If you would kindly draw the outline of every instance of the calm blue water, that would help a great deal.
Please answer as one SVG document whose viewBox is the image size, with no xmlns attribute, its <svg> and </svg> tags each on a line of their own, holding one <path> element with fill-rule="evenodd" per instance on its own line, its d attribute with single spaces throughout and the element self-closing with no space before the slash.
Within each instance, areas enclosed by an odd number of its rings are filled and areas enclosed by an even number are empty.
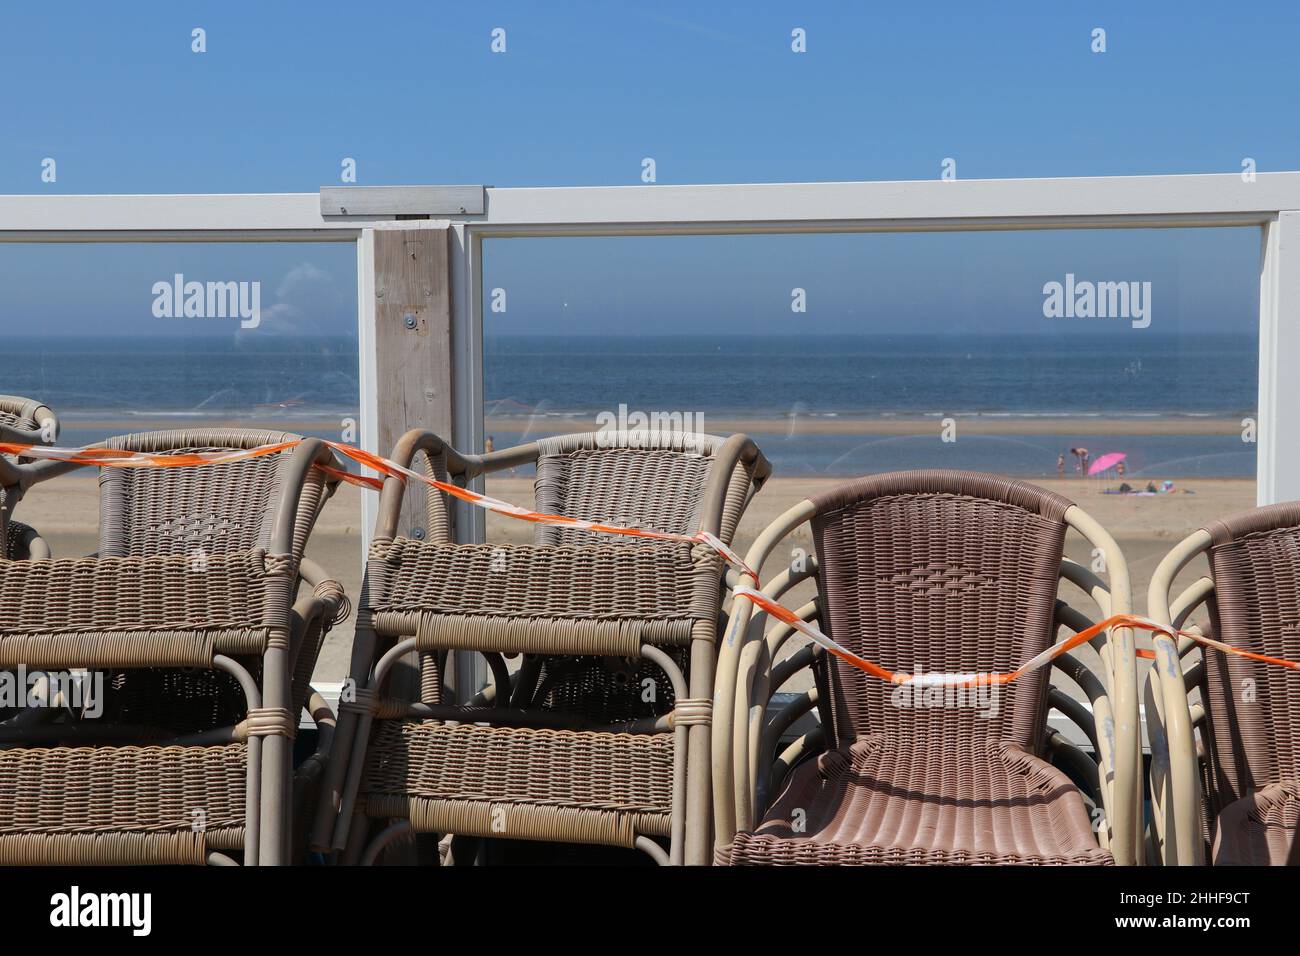
<svg viewBox="0 0 1300 956">
<path fill-rule="evenodd" d="M 488 416 L 536 415 L 527 435 L 495 433 L 498 449 L 524 437 L 591 428 L 596 414 L 626 404 L 631 410 L 694 412 L 708 421 L 726 418 L 862 418 L 864 435 L 818 435 L 794 428 L 755 435 L 782 476 L 845 475 L 913 467 L 958 467 L 1026 475 L 1055 475 L 1057 454 L 1081 443 L 1097 453 L 1125 450 L 1134 477 L 1255 475 L 1255 449 L 1235 436 L 962 435 L 951 445 L 926 436 L 871 436 L 870 419 L 933 418 L 969 415 L 1009 419 L 1059 416 L 1122 419 L 1253 416 L 1256 402 L 1257 348 L 1254 337 L 1204 336 L 1168 338 L 1126 334 L 1059 339 L 998 336 L 876 336 L 738 340 L 724 337 L 486 337 L 484 394 Z M 310 433 L 338 437 L 331 423 L 358 416 L 357 345 L 347 338 L 285 339 L 253 335 L 240 339 L 5 339 L 0 392 L 40 397 L 65 417 L 64 444 L 87 443 L 102 438 L 102 422 L 142 429 L 206 422 L 282 425 Z"/>
<path fill-rule="evenodd" d="M 1144 334 L 1072 336 L 1068 338 L 994 336 L 886 336 L 740 339 L 702 336 L 687 340 L 646 337 L 489 337 L 485 343 L 485 397 L 488 416 L 536 415 L 527 437 L 582 428 L 597 413 L 627 404 L 630 410 L 694 412 L 709 418 L 865 418 L 860 436 L 810 434 L 797 423 L 781 432 L 754 434 L 781 476 L 850 475 L 905 468 L 952 467 L 1036 476 L 1056 475 L 1058 455 L 1079 444 L 1094 452 L 1125 451 L 1132 478 L 1180 476 L 1254 477 L 1256 448 L 1236 435 L 961 435 L 949 445 L 928 436 L 870 435 L 870 419 L 932 418 L 936 437 L 942 416 L 977 415 L 995 420 L 1061 417 L 1107 420 L 1253 416 L 1257 398 L 1257 342 L 1252 335 L 1158 338 Z M 494 434 L 496 448 L 506 447 L 525 435 Z"/>
<path fill-rule="evenodd" d="M 1129 334 L 1058 337 L 970 336 L 829 336 L 812 339 L 773 337 L 747 340 L 702 335 L 691 339 L 642 337 L 487 337 L 484 396 L 504 413 L 521 409 L 595 412 L 627 403 L 631 409 L 697 411 L 712 415 L 775 417 L 794 411 L 816 414 L 875 415 L 968 414 L 1142 416 L 1234 416 L 1252 413 L 1257 401 L 1257 344 L 1254 336 L 1152 337 L 1141 331 Z"/>
<path fill-rule="evenodd" d="M 937 424 L 934 436 L 858 435 L 812 435 L 751 431 L 751 435 L 772 463 L 779 477 L 857 476 L 868 473 L 919 468 L 952 468 L 1009 474 L 1026 477 L 1056 477 L 1057 455 L 1081 443 L 1094 452 L 1126 451 L 1127 481 L 1179 477 L 1255 477 L 1255 447 L 1234 436 L 1088 435 L 1051 434 L 1019 436 L 967 435 L 952 443 L 939 442 Z M 492 434 L 497 449 L 544 435 L 579 430 L 579 426 L 553 427 L 542 423 L 529 434 L 499 431 Z M 1074 460 L 1068 456 L 1066 477 L 1074 477 Z"/>
<path fill-rule="evenodd" d="M 241 340 L 228 338 L 151 339 L 125 338 L 77 339 L 3 339 L 4 361 L 0 366 L 0 392 L 40 398 L 61 414 L 70 418 L 140 416 L 150 419 L 237 416 L 242 418 L 315 416 L 332 419 L 355 414 L 359 400 L 357 342 L 343 338 L 295 339 L 250 335 Z"/>
</svg>

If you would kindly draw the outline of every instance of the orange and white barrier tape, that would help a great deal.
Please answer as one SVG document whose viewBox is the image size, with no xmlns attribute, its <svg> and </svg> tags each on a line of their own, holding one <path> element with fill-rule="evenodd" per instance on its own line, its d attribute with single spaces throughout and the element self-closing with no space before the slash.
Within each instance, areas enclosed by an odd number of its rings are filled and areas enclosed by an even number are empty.
<svg viewBox="0 0 1300 956">
<path fill-rule="evenodd" d="M 752 587 L 737 586 L 733 593 L 748 600 L 851 665 L 887 683 L 958 687 L 1005 685 L 1049 665 L 1052 661 L 1110 628 L 1127 628 L 1188 638 L 1204 646 L 1265 663 L 1300 671 L 1300 663 L 1240 649 L 1196 632 L 1173 630 L 1136 615 L 1114 615 L 1048 648 L 1009 673 L 951 673 L 941 672 L 910 674 L 894 672 L 854 654 L 783 605 Z M 390 460 L 342 443 L 324 440 L 324 444 L 348 458 L 385 475 L 404 481 L 413 479 L 487 511 L 538 524 L 563 527 L 595 533 L 702 544 L 717 552 L 724 560 L 757 582 L 758 576 L 735 551 L 711 533 L 702 530 L 693 534 L 662 532 L 538 512 L 429 477 Z M 302 443 L 297 440 L 245 449 L 177 454 L 155 454 L 91 447 L 76 449 L 0 442 L 0 454 L 102 467 L 188 467 L 244 461 L 286 451 Z M 340 480 L 374 490 L 382 489 L 384 480 L 325 466 L 317 466 Z M 1137 649 L 1138 657 L 1155 658 L 1153 650 Z"/>
<path fill-rule="evenodd" d="M 563 527 L 597 533 L 664 541 L 674 541 L 703 544 L 709 547 L 738 569 L 757 577 L 736 552 L 710 532 L 701 530 L 692 534 L 662 532 L 533 511 L 459 486 L 434 479 L 382 457 L 342 443 L 326 441 L 326 445 L 348 458 L 389 476 L 420 481 L 446 494 L 491 512 L 538 524 Z M 327 470 L 349 482 L 361 477 L 359 484 L 372 488 L 375 480 L 334 469 Z"/>
<path fill-rule="evenodd" d="M 70 449 L 51 446 L 7 443 L 0 442 L 0 453 L 24 458 L 49 460 L 105 467 L 145 467 L 176 468 L 236 462 L 279 453 L 294 448 L 302 442 L 295 440 L 245 449 L 225 450 L 217 452 L 200 452 L 180 454 L 153 454 L 97 447 Z"/>
<path fill-rule="evenodd" d="M 385 475 L 403 480 L 413 479 L 435 488 L 441 492 L 491 512 L 534 523 L 604 534 L 706 545 L 735 567 L 758 579 L 735 551 L 710 532 L 703 530 L 691 534 L 663 532 L 534 511 L 427 476 L 382 457 L 339 442 L 323 441 L 325 445 L 348 458 Z M 94 466 L 175 468 L 238 462 L 287 451 L 302 442 L 294 440 L 246 449 L 178 454 L 156 454 L 92 447 L 73 449 L 27 444 L 0 443 L 0 454 Z M 323 471 L 345 482 L 374 490 L 382 490 L 384 480 L 322 465 Z"/>
<path fill-rule="evenodd" d="M 1181 630 L 1171 632 L 1167 629 L 1159 628 L 1159 632 L 1175 636 L 1186 637 L 1203 646 L 1212 648 L 1227 653 L 1243 657 L 1260 662 L 1300 671 L 1300 663 L 1286 659 L 1262 654 L 1241 649 L 1196 632 Z"/>
<path fill-rule="evenodd" d="M 836 642 L 814 625 L 802 619 L 792 610 L 751 587 L 739 585 L 733 592 L 737 598 L 745 598 L 849 664 L 885 682 L 926 686 L 967 687 L 1009 684 L 1052 663 L 1055 659 L 1092 639 L 1107 629 L 1122 628 L 1141 630 L 1171 636 L 1185 636 L 1205 646 L 1265 663 L 1300 670 L 1300 663 L 1243 650 L 1194 632 L 1170 629 L 1146 618 L 1134 615 L 1115 615 L 1097 623 L 1046 649 L 1010 672 L 992 673 L 953 673 L 947 672 L 915 673 L 895 672 L 863 658 Z M 1155 652 L 1138 648 L 1138 657 L 1155 658 Z"/>
<path fill-rule="evenodd" d="M 1111 626 L 1139 626 L 1132 622 L 1142 620 L 1125 615 L 1117 616 L 1098 623 L 1045 650 L 1009 673 L 959 673 L 943 672 L 915 673 L 895 672 L 863 658 L 836 642 L 814 625 L 802 619 L 788 608 L 751 587 L 741 585 L 733 592 L 737 598 L 745 597 L 777 619 L 790 626 L 847 663 L 885 682 L 926 686 L 967 687 L 1008 684 L 1051 663 L 1055 658 L 1090 640 Z"/>
</svg>

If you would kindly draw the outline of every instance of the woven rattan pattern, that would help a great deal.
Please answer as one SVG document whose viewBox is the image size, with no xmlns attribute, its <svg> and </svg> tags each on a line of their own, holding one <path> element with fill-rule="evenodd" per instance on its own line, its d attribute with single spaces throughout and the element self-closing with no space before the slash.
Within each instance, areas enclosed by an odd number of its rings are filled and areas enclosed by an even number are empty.
<svg viewBox="0 0 1300 956">
<path fill-rule="evenodd" d="M 1293 674 L 1283 668 L 1206 648 L 1203 693 L 1206 706 L 1207 765 L 1203 777 L 1207 815 L 1212 819 L 1215 862 L 1258 863 L 1297 862 L 1295 792 L 1300 783 L 1300 694 Z M 1207 526 L 1213 542 L 1209 555 L 1214 591 L 1210 604 L 1212 633 L 1225 642 L 1248 651 L 1291 659 L 1300 658 L 1300 503 L 1286 503 L 1257 509 Z"/>
<path fill-rule="evenodd" d="M 249 654 L 260 649 L 266 638 L 262 590 L 272 573 L 262 552 L 208 558 L 201 572 L 185 557 L 113 558 L 10 562 L 0 564 L 0 585 L 6 597 L 0 605 L 0 663 L 48 666 L 83 664 L 87 666 L 115 663 L 117 650 L 149 643 L 149 633 L 171 635 L 176 645 L 167 660 L 156 663 L 195 664 L 210 662 L 212 650 Z M 75 657 L 72 635 L 103 635 L 102 647 L 84 646 L 84 658 Z"/>
<path fill-rule="evenodd" d="M 553 617 L 594 620 L 628 618 L 651 620 L 708 618 L 717 613 L 694 586 L 696 569 L 689 545 L 654 543 L 631 547 L 602 545 L 579 548 L 540 549 L 521 545 L 444 545 L 397 538 L 381 556 L 392 568 L 387 602 L 374 610 L 420 610 L 437 614 L 458 614 L 516 618 Z"/>
<path fill-rule="evenodd" d="M 994 698 L 945 699 L 942 687 L 934 704 L 833 661 L 819 675 L 830 752 L 800 767 L 756 831 L 740 833 L 716 854 L 718 862 L 778 864 L 1108 864 L 1114 859 L 1099 847 L 1079 792 L 1067 777 L 1037 757 L 1046 718 L 1046 672 L 1015 683 Z M 964 472 L 911 472 L 876 476 L 849 483 L 814 499 L 813 534 L 818 553 L 824 625 L 839 642 L 883 666 L 903 673 L 1007 671 L 1050 644 L 1068 501 L 1024 483 Z"/>
<path fill-rule="evenodd" d="M 118 556 L 190 555 L 196 552 L 213 555 L 268 547 L 281 485 L 280 472 L 287 460 L 287 452 L 233 463 L 178 469 L 100 469 L 101 513 L 100 554 Z M 105 442 L 106 447 L 161 453 L 203 452 L 296 440 L 300 436 L 276 432 L 240 432 L 237 441 L 214 441 L 226 433 L 176 431 L 115 438 Z M 322 477 L 312 474 L 300 513 L 299 526 L 314 519 Z"/>
<path fill-rule="evenodd" d="M 848 648 L 890 669 L 907 673 L 1009 671 L 1053 642 L 1053 619 L 1065 528 L 1062 516 L 1070 502 L 1022 483 L 957 473 L 921 473 L 901 479 L 883 475 L 860 482 L 860 500 L 831 499 L 813 522 L 828 633 Z M 871 732 L 907 739 L 935 735 L 970 740 L 1005 739 L 1037 751 L 1045 722 L 1046 670 L 1001 690 L 994 717 L 977 707 L 903 708 L 892 703 L 894 688 L 830 658 L 827 714 L 836 747 Z M 920 482 L 920 491 L 907 493 L 908 481 Z"/>
<path fill-rule="evenodd" d="M 1226 807 L 1217 818 L 1212 860 L 1215 865 L 1300 865 L 1300 841 L 1296 840 L 1297 828 L 1300 824 L 1300 784 L 1288 783 L 1267 786 Z"/>
<path fill-rule="evenodd" d="M 420 801 L 465 805 L 508 805 L 573 812 L 571 824 L 600 822 L 620 831 L 616 840 L 609 830 L 598 841 L 631 845 L 633 829 L 646 833 L 666 833 L 671 809 L 673 742 L 670 734 L 641 735 L 467 725 L 450 726 L 432 722 L 384 722 L 369 751 L 365 779 L 368 812 L 376 816 L 406 816 L 400 806 L 411 806 Z M 550 815 L 547 824 L 563 827 L 565 818 Z M 527 839 L 539 836 L 518 833 Z M 456 832 L 468 832 L 458 824 Z"/>
<path fill-rule="evenodd" d="M 551 454 L 544 449 L 538 461 L 535 494 L 538 511 L 659 531 L 688 534 L 698 530 L 700 500 L 712 466 L 712 459 L 697 452 L 631 448 L 587 449 Z M 535 538 L 539 545 L 587 547 L 597 540 L 604 546 L 636 547 L 636 539 L 613 537 L 595 539 L 589 532 L 538 525 Z"/>
<path fill-rule="evenodd" d="M 839 865 L 848 864 L 1110 864 L 1111 855 L 1097 846 L 1086 811 L 1070 779 L 1046 763 L 1014 747 L 992 741 L 933 740 L 913 743 L 873 735 L 798 768 L 789 785 L 756 833 L 739 833 L 731 845 L 720 848 L 716 856 L 719 863 Z M 807 814 L 799 820 L 804 829 L 795 831 L 796 814 Z"/>
<path fill-rule="evenodd" d="M 1300 660 L 1300 504 L 1274 506 L 1209 528 L 1217 540 L 1209 553 L 1214 583 L 1214 630 L 1217 637 L 1247 651 Z M 1300 696 L 1294 675 L 1282 668 L 1207 649 L 1205 655 L 1210 761 L 1213 772 L 1212 804 L 1218 809 L 1246 796 L 1249 791 L 1280 781 L 1300 781 Z"/>
<path fill-rule="evenodd" d="M 204 826 L 210 843 L 231 847 L 242 844 L 246 794 L 245 787 L 246 747 L 242 743 L 207 747 L 152 746 L 32 748 L 0 751 L 0 834 L 33 833 L 159 833 L 192 831 L 197 818 Z"/>
</svg>

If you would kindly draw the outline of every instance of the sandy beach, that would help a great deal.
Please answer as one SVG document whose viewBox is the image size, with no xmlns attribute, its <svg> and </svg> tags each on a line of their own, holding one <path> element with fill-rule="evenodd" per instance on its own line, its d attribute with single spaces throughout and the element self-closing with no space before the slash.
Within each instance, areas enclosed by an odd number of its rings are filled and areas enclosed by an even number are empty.
<svg viewBox="0 0 1300 956">
<path fill-rule="evenodd" d="M 1101 483 L 1072 479 L 1035 482 L 1073 499 L 1104 524 L 1118 540 L 1130 568 L 1137 610 L 1145 610 L 1148 580 L 1158 561 L 1178 539 L 1211 519 L 1254 507 L 1255 481 L 1240 479 L 1175 479 L 1176 486 L 1192 492 L 1146 497 L 1101 494 Z M 97 480 L 90 475 L 73 475 L 32 490 L 16 509 L 17 518 L 38 528 L 59 557 L 81 556 L 95 551 L 98 498 Z M 344 485 L 324 511 L 310 544 L 309 555 L 331 571 L 354 599 L 359 595 L 362 568 L 361 533 L 361 489 Z M 796 501 L 841 482 L 843 478 L 773 478 L 750 505 L 736 539 L 743 554 L 760 529 Z M 345 677 L 352 626 L 346 623 L 331 634 L 316 671 L 318 680 L 333 681 Z M 532 504 L 532 481 L 528 477 L 491 478 L 488 493 L 520 505 Z M 531 539 L 531 525 L 489 515 L 488 540 L 522 543 Z M 1071 558 L 1090 563 L 1090 548 L 1073 534 L 1066 545 Z M 1184 573 L 1189 577 L 1201 572 L 1194 567 Z M 807 537 L 794 544 L 809 547 Z M 780 560 L 775 558 L 769 565 L 769 573 Z"/>
</svg>

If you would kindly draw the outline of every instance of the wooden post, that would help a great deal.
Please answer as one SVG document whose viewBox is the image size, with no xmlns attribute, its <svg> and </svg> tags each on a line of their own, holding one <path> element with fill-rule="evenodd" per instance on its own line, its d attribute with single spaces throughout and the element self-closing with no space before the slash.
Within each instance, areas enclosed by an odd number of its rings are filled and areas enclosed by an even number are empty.
<svg viewBox="0 0 1300 956">
<path fill-rule="evenodd" d="M 449 227 L 445 221 L 421 221 L 418 226 L 376 226 L 373 233 L 375 378 L 374 386 L 377 396 L 377 452 L 387 456 L 403 434 L 414 427 L 431 430 L 450 442 L 453 438 L 452 350 Z M 397 533 L 420 539 L 426 533 L 426 487 L 417 485 L 409 487 Z"/>
</svg>

